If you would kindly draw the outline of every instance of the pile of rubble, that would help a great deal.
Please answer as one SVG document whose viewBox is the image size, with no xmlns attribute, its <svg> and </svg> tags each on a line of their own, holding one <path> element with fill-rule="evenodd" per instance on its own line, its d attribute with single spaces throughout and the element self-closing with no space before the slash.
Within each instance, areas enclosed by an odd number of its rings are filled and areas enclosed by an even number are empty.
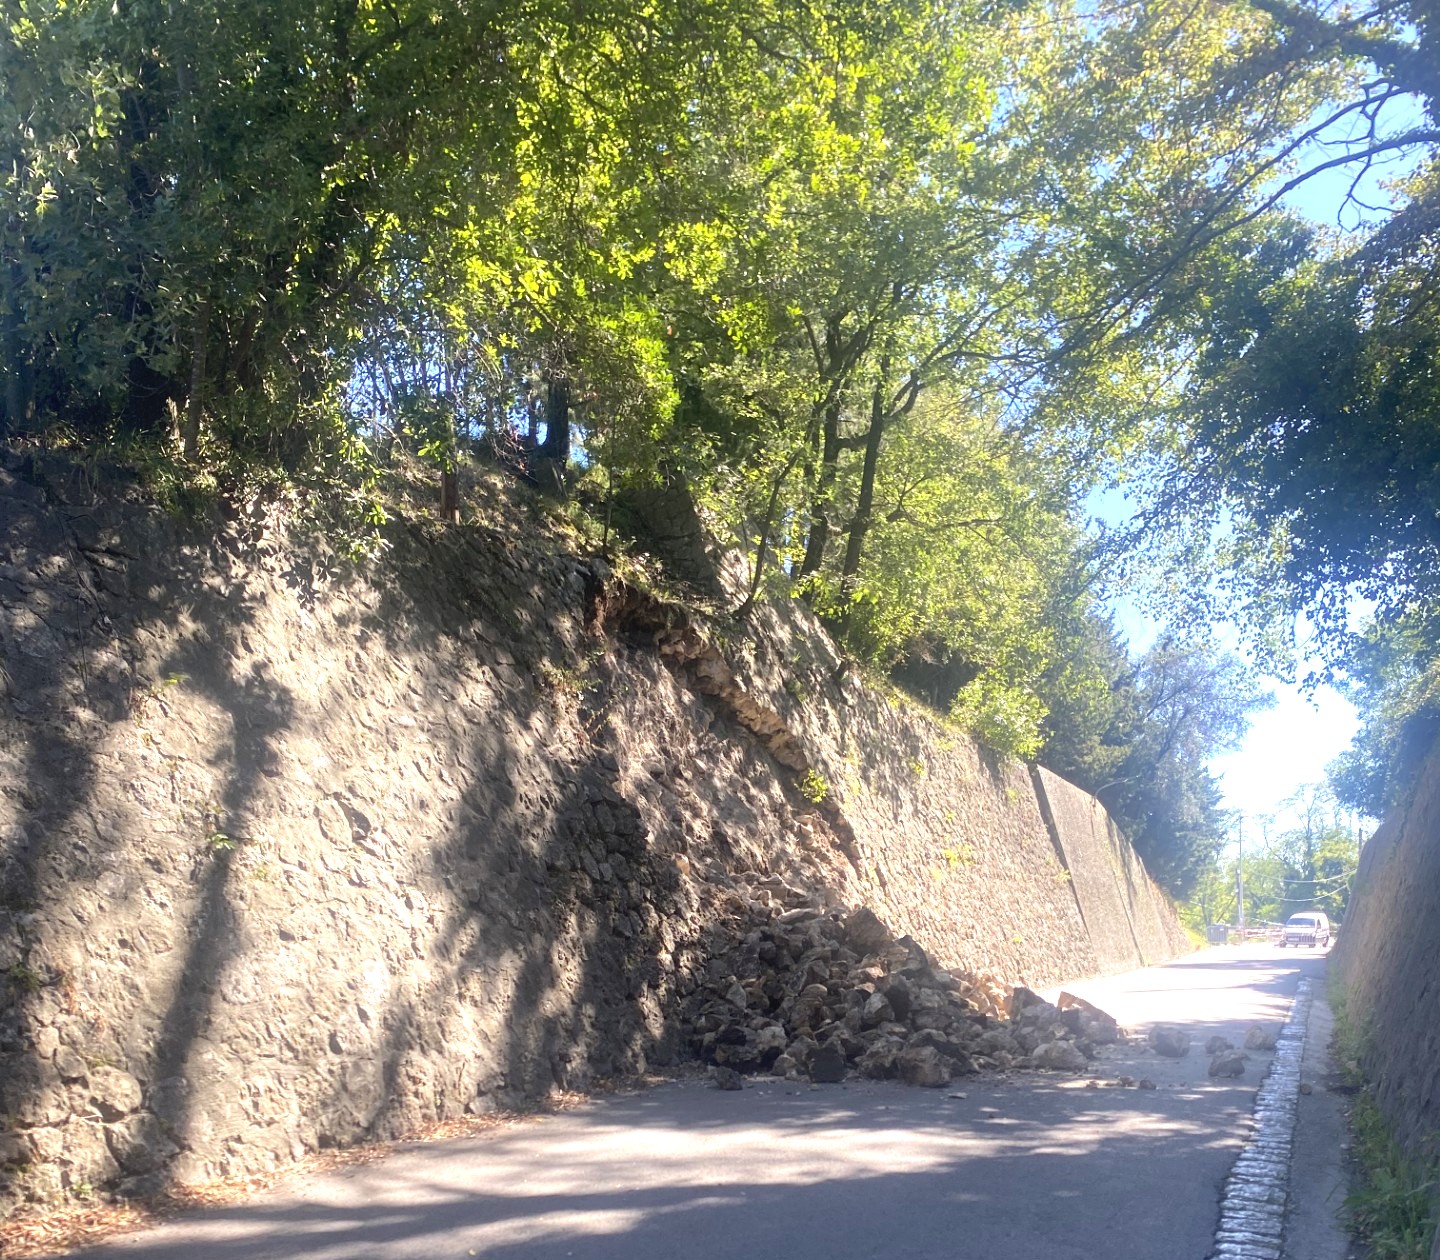
<svg viewBox="0 0 1440 1260">
<path fill-rule="evenodd" d="M 943 1086 L 959 1075 L 1024 1067 L 1077 1071 L 1085 1069 L 1099 1047 L 1122 1038 L 1113 1019 L 1081 1000 L 1063 994 L 1061 1009 L 1025 988 L 1012 989 L 971 973 L 938 968 L 910 936 L 895 937 L 871 911 L 798 907 L 750 922 L 726 947 L 712 954 L 700 983 L 684 1004 L 685 1032 L 696 1055 L 716 1066 L 717 1082 L 735 1089 L 741 1074 L 764 1074 L 831 1083 L 853 1075 L 874 1079 L 897 1078 L 913 1085 Z"/>
</svg>

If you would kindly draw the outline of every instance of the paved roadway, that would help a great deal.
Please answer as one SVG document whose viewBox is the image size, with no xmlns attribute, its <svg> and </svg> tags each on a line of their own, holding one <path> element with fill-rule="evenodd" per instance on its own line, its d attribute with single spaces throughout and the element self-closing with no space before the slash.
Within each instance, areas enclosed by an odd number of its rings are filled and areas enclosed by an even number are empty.
<svg viewBox="0 0 1440 1260">
<path fill-rule="evenodd" d="M 1158 1088 L 1086 1087 L 1086 1077 L 1041 1073 L 961 1080 L 947 1090 L 911 1089 L 886 1083 L 810 1086 L 765 1079 L 738 1093 L 717 1091 L 696 1080 L 669 1083 L 474 1138 L 402 1147 L 384 1162 L 299 1177 L 246 1203 L 205 1211 L 85 1253 L 89 1260 L 510 1260 L 749 1260 L 777 1255 L 788 1260 L 958 1260 L 1205 1260 L 1212 1244 L 1221 1185 L 1244 1139 L 1253 1095 L 1270 1056 L 1258 1053 L 1241 1081 L 1210 1081 L 1199 1043 L 1185 1060 L 1163 1061 L 1133 1042 L 1093 1064 L 1095 1078 L 1149 1077 Z M 1218 1031 L 1239 1044 L 1252 1021 L 1283 1019 L 1302 975 L 1323 994 L 1321 955 L 1254 945 L 1207 950 L 1164 967 L 1071 986 L 1137 1031 L 1158 1020 L 1183 1024 L 1197 1044 Z"/>
</svg>

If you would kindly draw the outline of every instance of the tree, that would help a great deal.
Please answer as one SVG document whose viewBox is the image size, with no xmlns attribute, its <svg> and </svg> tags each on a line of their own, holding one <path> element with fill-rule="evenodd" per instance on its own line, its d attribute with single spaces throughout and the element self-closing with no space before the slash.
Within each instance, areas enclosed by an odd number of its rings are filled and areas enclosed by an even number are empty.
<svg viewBox="0 0 1440 1260">
<path fill-rule="evenodd" d="M 478 114 L 487 117 L 493 138 L 509 129 L 520 84 L 507 61 L 491 54 L 504 35 L 505 14 L 425 1 L 375 8 L 343 3 L 281 20 L 255 0 L 219 0 L 188 6 L 183 23 L 160 0 L 136 0 L 121 7 L 80 2 L 44 11 L 11 7 L 0 25 L 7 72 L 0 111 L 17 144 L 5 181 L 12 340 L 28 370 L 6 373 L 11 424 L 33 409 L 65 413 L 101 437 L 111 429 L 154 436 L 183 414 L 186 454 L 196 455 L 202 415 L 217 438 L 251 456 L 300 465 L 343 376 L 335 368 L 359 313 L 365 286 L 396 223 L 437 209 L 445 188 L 473 161 L 465 141 Z"/>
<path fill-rule="evenodd" d="M 1358 842 L 1340 818 L 1338 803 L 1330 783 L 1302 785 L 1286 803 L 1294 823 L 1278 833 L 1271 850 L 1284 863 L 1284 881 L 1274 898 L 1273 917 L 1282 920 L 1305 909 L 1323 909 L 1334 921 L 1343 921 L 1358 860 Z"/>
<path fill-rule="evenodd" d="M 1336 798 L 1343 805 L 1377 820 L 1403 801 L 1428 749 L 1440 733 L 1440 662 L 1433 637 L 1415 621 L 1404 621 L 1388 628 L 1373 623 L 1349 655 L 1343 689 L 1358 709 L 1362 727 L 1350 746 L 1327 770 Z"/>
<path fill-rule="evenodd" d="M 1274 601 L 1277 589 L 1290 607 L 1304 609 L 1322 637 L 1339 653 L 1349 645 L 1347 601 L 1357 596 L 1372 604 L 1380 622 L 1391 623 L 1402 617 L 1433 618 L 1440 609 L 1440 498 L 1432 474 L 1440 458 L 1440 388 L 1432 368 L 1440 346 L 1440 304 L 1430 279 L 1440 258 L 1439 231 L 1406 241 L 1398 255 L 1383 236 L 1332 262 L 1312 264 L 1254 293 L 1254 302 L 1234 326 L 1216 330 L 1185 407 L 1189 442 L 1170 492 L 1197 499 L 1210 487 L 1209 502 L 1233 517 L 1232 553 L 1250 566 L 1252 607 Z"/>
<path fill-rule="evenodd" d="M 1436 616 L 1440 506 L 1430 474 L 1440 450 L 1433 365 L 1440 333 L 1434 278 L 1440 241 L 1440 178 L 1435 169 L 1437 32 L 1433 4 L 1389 2 L 1358 10 L 1287 0 L 1251 0 L 1270 21 L 1266 43 L 1273 61 L 1293 66 L 1328 64 L 1339 72 L 1328 105 L 1277 147 L 1264 190 L 1242 180 L 1232 195 L 1250 194 L 1251 207 L 1227 228 L 1187 330 L 1191 367 L 1165 418 L 1173 440 L 1156 448 L 1145 528 L 1149 541 L 1168 537 L 1174 584 L 1200 596 L 1190 610 L 1197 621 L 1223 607 L 1248 624 L 1257 645 L 1279 668 L 1293 647 L 1293 618 L 1302 612 L 1337 673 L 1356 642 L 1349 609 L 1357 598 L 1372 604 L 1381 626 Z M 1360 183 L 1378 157 L 1407 154 L 1421 165 L 1400 192 L 1399 208 L 1379 227 L 1344 239 L 1319 233 L 1273 211 L 1280 198 L 1318 172 L 1342 168 L 1351 174 L 1350 201 L 1358 209 Z"/>
<path fill-rule="evenodd" d="M 1040 760 L 1098 797 L 1135 846 L 1151 875 L 1179 899 L 1188 896 L 1222 849 L 1227 825 L 1218 784 L 1205 768 L 1206 761 L 1240 742 L 1252 713 L 1271 701 L 1257 692 L 1252 675 L 1239 659 L 1205 642 L 1160 641 L 1132 665 L 1111 634 L 1097 629 L 1092 649 L 1099 658 L 1102 677 L 1109 676 L 1108 691 L 1090 690 L 1082 739 L 1058 725 Z"/>
<path fill-rule="evenodd" d="M 111 5 L 84 0 L 53 8 L 11 6 L 0 12 L 0 122 L 15 146 L 4 167 L 0 248 L 5 266 L 5 419 L 11 427 L 64 420 L 92 442 L 123 432 L 161 445 L 178 428 L 189 458 L 229 459 L 238 469 L 267 462 L 306 472 L 322 450 L 344 445 L 344 394 L 355 366 L 384 341 L 363 336 L 404 306 L 446 329 L 451 344 L 520 331 L 557 361 L 591 329 L 609 346 L 627 302 L 602 289 L 606 317 L 567 328 L 566 307 L 587 300 L 586 278 L 634 273 L 635 259 L 654 250 L 625 237 L 633 196 L 623 181 L 658 169 L 657 137 L 669 136 L 743 18 L 758 35 L 774 15 L 719 5 L 638 11 L 629 6 L 474 6 L 431 0 L 374 6 L 342 1 L 282 21 L 265 0 L 210 0 L 187 6 L 184 23 L 160 0 Z M 613 364 L 658 354 L 653 315 L 640 335 L 611 350 Z M 483 303 L 504 285 L 523 296 L 498 307 L 526 309 L 527 320 L 496 320 Z M 579 205 L 588 219 L 565 252 L 556 245 L 577 218 L 558 209 Z"/>
<path fill-rule="evenodd" d="M 852 647 L 889 668 L 895 680 L 951 714 L 998 749 L 1029 757 L 1039 749 L 1045 709 L 1040 680 L 1070 653 L 1070 637 L 1089 605 L 1085 545 L 1070 515 L 1070 488 L 1027 451 L 1020 435 L 1006 430 L 992 403 L 954 388 L 936 386 L 920 395 L 911 421 L 893 431 L 874 479 L 867 549 L 846 579 L 811 596 L 840 623 Z M 845 497 L 848 477 L 840 477 L 836 491 Z"/>
<path fill-rule="evenodd" d="M 888 1 L 862 9 L 776 3 L 463 5 L 451 0 L 334 4 L 282 23 L 267 0 L 198 0 L 180 24 L 162 0 L 0 9 L 0 115 L 13 151 L 3 174 L 0 319 L 6 424 L 34 428 L 54 423 L 87 445 L 122 439 L 181 454 L 184 475 L 234 489 L 257 477 L 343 489 L 362 435 L 410 444 L 448 471 L 467 438 L 525 446 L 530 472 L 604 469 L 603 492 L 683 476 L 721 534 L 749 543 L 755 566 L 745 609 L 764 592 L 765 567 L 779 565 L 852 648 L 887 666 L 946 674 L 944 705 L 1005 749 L 1031 753 L 1042 739 L 1046 697 L 1098 695 L 1090 653 L 1091 553 L 1078 519 L 1085 489 L 1148 440 L 1177 451 L 1176 430 L 1152 420 L 1182 384 L 1206 322 L 1242 335 L 1251 312 L 1214 297 L 1264 255 L 1277 277 L 1290 265 L 1285 242 L 1259 218 L 1281 161 L 1327 96 L 1361 82 L 1348 56 L 1299 52 L 1289 19 L 1246 4 Z M 1170 825 L 1179 833 L 1203 816 L 1203 784 L 1175 772 Z"/>
</svg>

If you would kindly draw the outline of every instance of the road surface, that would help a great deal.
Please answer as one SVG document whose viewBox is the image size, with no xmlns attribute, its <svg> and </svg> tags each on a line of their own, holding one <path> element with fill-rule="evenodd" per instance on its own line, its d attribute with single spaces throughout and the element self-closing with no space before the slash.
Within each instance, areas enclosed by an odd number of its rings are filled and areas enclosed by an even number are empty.
<svg viewBox="0 0 1440 1260">
<path fill-rule="evenodd" d="M 1284 1020 L 1302 976 L 1323 994 L 1321 953 L 1254 945 L 1208 950 L 1160 968 L 1069 986 L 1138 1031 L 1159 1020 L 1184 1025 L 1197 1045 L 1186 1059 L 1165 1061 L 1132 1042 L 1096 1062 L 1090 1075 L 1019 1072 L 1007 1078 L 968 1078 L 940 1091 L 866 1082 L 811 1087 L 766 1078 L 739 1092 L 718 1092 L 699 1079 L 672 1082 L 475 1138 L 402 1147 L 383 1162 L 302 1176 L 242 1204 L 208 1210 L 85 1253 L 91 1260 L 557 1260 L 750 1260 L 772 1256 L 795 1260 L 953 1260 L 969 1256 L 1001 1260 L 1205 1260 L 1214 1245 L 1221 1187 L 1247 1136 L 1254 1095 L 1270 1056 L 1256 1053 L 1240 1081 L 1212 1081 L 1201 1046 L 1215 1032 L 1239 1044 L 1252 1022 Z M 1120 1076 L 1151 1079 L 1155 1090 L 1113 1084 Z"/>
</svg>

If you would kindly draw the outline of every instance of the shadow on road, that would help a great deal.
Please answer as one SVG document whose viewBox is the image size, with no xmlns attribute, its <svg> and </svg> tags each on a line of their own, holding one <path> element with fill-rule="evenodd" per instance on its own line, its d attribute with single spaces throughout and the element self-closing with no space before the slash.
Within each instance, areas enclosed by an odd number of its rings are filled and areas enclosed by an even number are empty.
<svg viewBox="0 0 1440 1260">
<path fill-rule="evenodd" d="M 191 1260 L 397 1260 L 401 1257 L 477 1255 L 525 1260 L 576 1255 L 591 1260 L 772 1255 L 781 1238 L 787 1254 L 843 1259 L 903 1254 L 910 1260 L 968 1255 L 1149 1260 L 1162 1237 L 1168 1254 L 1202 1256 L 1214 1226 L 1214 1188 L 1234 1154 L 1247 1105 L 1241 1096 L 1181 1101 L 1115 1089 L 1078 1092 L 1074 1084 L 1036 1082 L 1032 1088 L 972 1091 L 966 1099 L 896 1088 L 788 1092 L 779 1084 L 729 1096 L 692 1085 L 666 1087 L 486 1139 L 407 1149 L 384 1166 L 355 1169 L 311 1183 L 288 1197 L 206 1212 L 145 1239 L 85 1254 L 92 1260 Z"/>
</svg>

